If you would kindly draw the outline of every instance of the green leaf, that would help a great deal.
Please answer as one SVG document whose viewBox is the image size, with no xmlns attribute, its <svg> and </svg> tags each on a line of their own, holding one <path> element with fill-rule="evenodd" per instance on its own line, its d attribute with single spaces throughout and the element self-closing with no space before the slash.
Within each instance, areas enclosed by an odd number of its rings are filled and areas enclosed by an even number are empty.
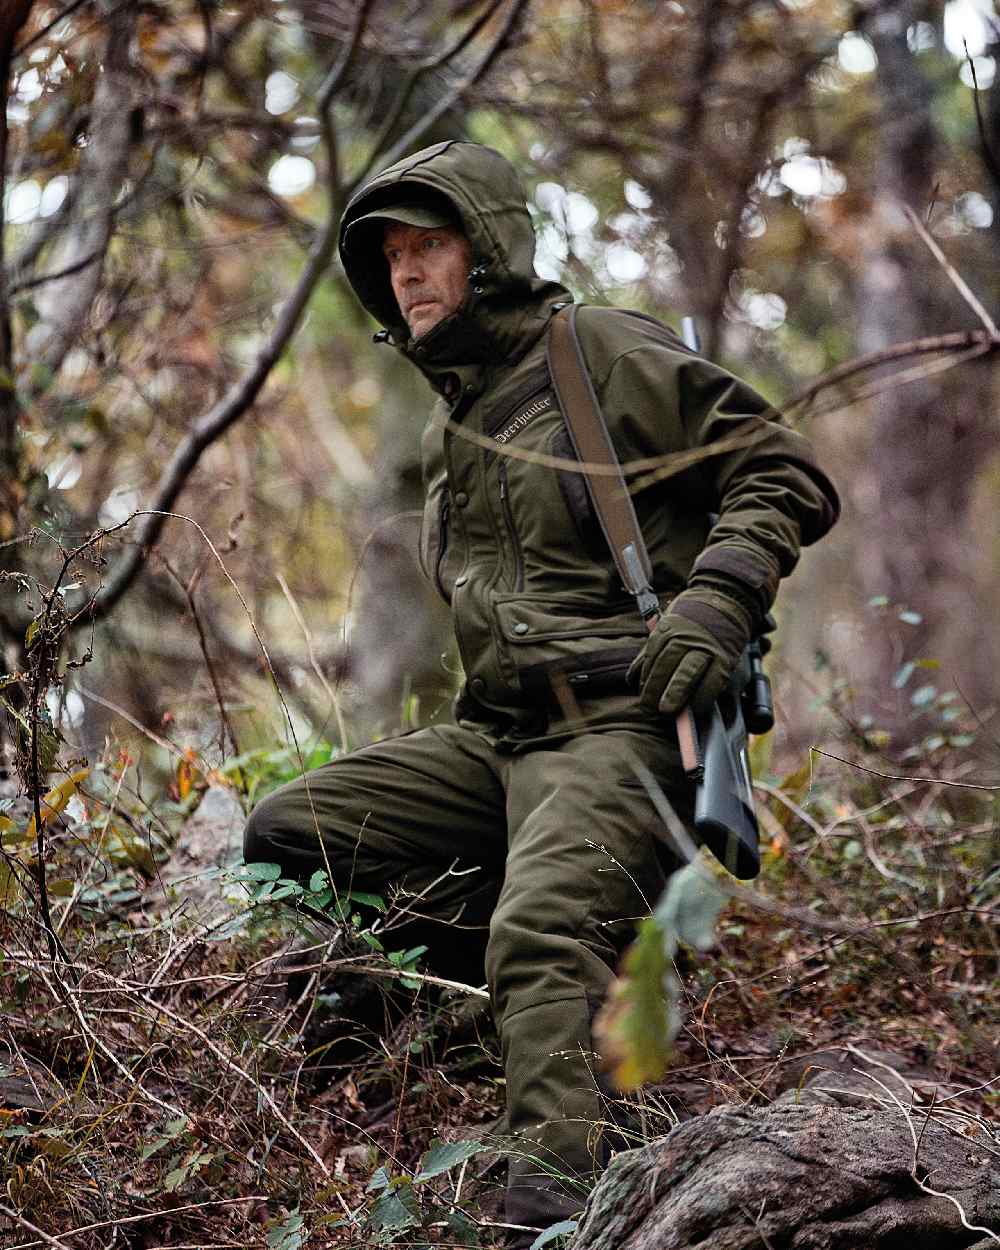
<svg viewBox="0 0 1000 1250">
<path fill-rule="evenodd" d="M 169 1139 L 161 1136 L 155 1140 L 146 1144 L 142 1149 L 140 1153 L 140 1162 L 144 1162 L 165 1145 L 169 1143 Z"/>
<path fill-rule="evenodd" d="M 323 870 L 318 870 L 311 875 L 308 888 L 311 893 L 318 893 L 326 888 L 328 883 L 328 878 L 327 873 Z"/>
<path fill-rule="evenodd" d="M 304 1225 L 304 1216 L 295 1208 L 281 1224 L 274 1228 L 267 1234 L 266 1243 L 269 1250 L 299 1250 L 308 1236 L 308 1231 Z"/>
<path fill-rule="evenodd" d="M 651 917 L 642 922 L 636 939 L 625 954 L 620 975 L 612 984 L 606 1001 L 595 1021 L 595 1034 L 603 1060 L 610 1067 L 612 1078 L 620 1090 L 636 1089 L 645 1082 L 659 1079 L 665 1071 L 671 1044 L 680 1026 L 680 1018 L 676 1008 L 677 984 L 668 969 L 675 949 L 673 935 L 663 933 L 656 919 Z"/>
<path fill-rule="evenodd" d="M 182 1166 L 169 1171 L 164 1180 L 164 1187 L 167 1192 L 174 1192 L 187 1178 L 187 1168 Z"/>
<path fill-rule="evenodd" d="M 448 1171 L 452 1168 L 487 1149 L 483 1143 L 474 1140 L 449 1143 L 433 1140 L 430 1147 L 421 1158 L 417 1172 L 414 1178 L 414 1182 L 422 1182 Z"/>
<path fill-rule="evenodd" d="M 75 882 L 71 879 L 58 879 L 47 883 L 49 894 L 58 897 L 71 897 L 75 888 Z"/>
<path fill-rule="evenodd" d="M 236 875 L 238 880 L 265 882 L 279 880 L 281 876 L 281 866 L 275 863 L 263 862 L 243 865 Z"/>
<path fill-rule="evenodd" d="M 679 940 L 699 950 L 707 950 L 714 944 L 716 923 L 726 901 L 726 895 L 698 862 L 692 862 L 671 876 L 666 892 L 654 912 L 662 930 L 674 933 Z"/>
<path fill-rule="evenodd" d="M 478 1231 L 474 1223 L 458 1209 L 453 1208 L 448 1213 L 446 1220 L 447 1226 L 453 1237 L 454 1241 L 463 1246 L 474 1247 L 479 1245 Z"/>
<path fill-rule="evenodd" d="M 417 1199 L 410 1184 L 405 1183 L 383 1193 L 372 1208 L 369 1217 L 370 1224 L 377 1230 L 395 1233 L 419 1224 Z"/>
<path fill-rule="evenodd" d="M 351 891 L 348 895 L 343 896 L 347 901 L 370 906 L 382 912 L 386 912 L 386 904 L 384 899 L 380 896 L 375 894 L 355 891 Z"/>
<path fill-rule="evenodd" d="M 301 886 L 296 883 L 291 881 L 284 882 L 271 892 L 269 897 L 270 901 L 276 901 L 291 895 L 302 895 L 304 892 Z"/>
<path fill-rule="evenodd" d="M 567 1237 L 574 1233 L 578 1226 L 578 1221 L 574 1219 L 568 1219 L 556 1223 L 543 1230 L 531 1244 L 529 1250 L 540 1250 L 558 1238 Z"/>
<path fill-rule="evenodd" d="M 366 1187 L 366 1192 L 375 1192 L 383 1190 L 390 1184 L 390 1177 L 386 1167 L 380 1166 L 372 1175 Z"/>
</svg>

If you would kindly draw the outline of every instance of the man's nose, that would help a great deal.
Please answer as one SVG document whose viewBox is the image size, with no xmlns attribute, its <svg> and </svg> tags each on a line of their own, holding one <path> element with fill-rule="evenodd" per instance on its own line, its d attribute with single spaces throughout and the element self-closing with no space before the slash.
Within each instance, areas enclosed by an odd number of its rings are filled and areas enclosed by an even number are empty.
<svg viewBox="0 0 1000 1250">
<path fill-rule="evenodd" d="M 419 253 L 405 253 L 400 259 L 397 268 L 398 280 L 406 285 L 421 281 L 423 276 L 422 261 Z"/>
</svg>

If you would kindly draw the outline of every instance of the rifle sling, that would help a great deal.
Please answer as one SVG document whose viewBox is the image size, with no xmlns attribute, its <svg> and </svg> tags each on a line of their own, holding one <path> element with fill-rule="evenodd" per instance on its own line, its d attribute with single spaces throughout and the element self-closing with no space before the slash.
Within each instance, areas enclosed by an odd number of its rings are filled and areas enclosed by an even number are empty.
<svg viewBox="0 0 1000 1250">
<path fill-rule="evenodd" d="M 577 305 L 572 304 L 559 309 L 551 318 L 547 344 L 548 364 L 560 408 L 578 459 L 584 463 L 614 467 L 615 474 L 584 473 L 584 480 L 605 538 L 625 588 L 634 596 L 640 613 L 651 633 L 659 617 L 659 602 L 651 584 L 652 566 L 630 494 L 597 397 L 593 387 L 576 328 Z M 702 767 L 700 745 L 691 709 L 684 709 L 676 719 L 683 766 L 688 776 L 699 777 Z"/>
</svg>

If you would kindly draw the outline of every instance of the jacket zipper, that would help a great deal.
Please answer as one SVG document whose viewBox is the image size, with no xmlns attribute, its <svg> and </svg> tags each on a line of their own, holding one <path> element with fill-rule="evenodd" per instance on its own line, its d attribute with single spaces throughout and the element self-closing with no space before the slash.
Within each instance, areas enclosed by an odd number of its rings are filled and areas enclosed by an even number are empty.
<svg viewBox="0 0 1000 1250">
<path fill-rule="evenodd" d="M 434 578 L 438 590 L 447 603 L 451 603 L 451 598 L 447 593 L 443 584 L 442 573 L 442 568 L 446 553 L 448 537 L 448 525 L 450 509 L 450 499 L 446 494 L 442 500 L 439 519 L 439 533 L 438 552 L 435 565 Z"/>
<path fill-rule="evenodd" d="M 509 500 L 506 460 L 501 458 L 498 468 L 500 501 L 505 524 L 514 554 L 515 570 L 514 589 L 518 591 L 523 590 L 524 574 L 524 566 L 523 553 L 514 522 Z"/>
</svg>

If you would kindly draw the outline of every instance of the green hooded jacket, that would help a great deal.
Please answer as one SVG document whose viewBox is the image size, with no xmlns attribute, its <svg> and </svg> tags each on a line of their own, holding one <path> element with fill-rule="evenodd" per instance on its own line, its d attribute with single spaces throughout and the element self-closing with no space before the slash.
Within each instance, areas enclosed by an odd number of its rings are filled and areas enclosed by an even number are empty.
<svg viewBox="0 0 1000 1250">
<path fill-rule="evenodd" d="M 534 275 L 535 238 L 522 187 L 513 167 L 495 150 L 452 140 L 417 152 L 374 177 L 350 200 L 341 227 L 340 245 L 345 271 L 362 303 L 385 328 L 381 336 L 416 364 L 439 395 L 421 443 L 426 499 L 421 538 L 421 567 L 450 605 L 466 679 L 458 716 L 471 722 L 527 722 L 546 697 L 555 670 L 581 690 L 620 681 L 648 634 L 633 600 L 621 585 L 580 473 L 529 459 L 532 453 L 575 460 L 546 364 L 546 328 L 553 311 L 572 299 L 563 287 Z M 653 319 L 621 309 L 588 305 L 579 310 L 577 328 L 592 380 L 621 462 L 719 448 L 634 495 L 634 502 L 653 565 L 653 583 L 663 606 L 684 587 L 695 565 L 741 581 L 767 606 L 804 547 L 825 535 L 839 514 L 837 495 L 804 437 L 776 420 L 762 419 L 771 406 L 737 378 L 688 350 L 673 332 Z M 447 200 L 472 244 L 473 260 L 467 297 L 459 310 L 418 339 L 411 339 L 392 292 L 378 234 L 362 225 L 344 242 L 352 222 L 379 208 L 423 197 Z"/>
</svg>

